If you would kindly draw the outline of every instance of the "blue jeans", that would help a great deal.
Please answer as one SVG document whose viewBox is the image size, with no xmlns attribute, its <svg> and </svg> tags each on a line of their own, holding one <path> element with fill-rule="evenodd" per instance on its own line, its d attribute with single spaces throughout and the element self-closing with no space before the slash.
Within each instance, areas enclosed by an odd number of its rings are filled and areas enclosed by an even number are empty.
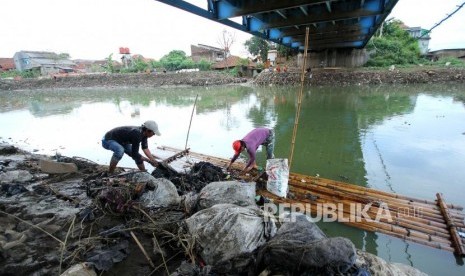
<svg viewBox="0 0 465 276">
<path fill-rule="evenodd" d="M 108 140 L 102 139 L 102 147 L 113 152 L 112 159 L 111 157 L 111 162 L 115 162 L 118 163 L 122 158 L 124 154 L 125 153 L 131 156 L 132 146 L 131 144 L 124 145 L 124 146 L 118 143 L 117 141 L 113 140 Z"/>
<path fill-rule="evenodd" d="M 267 159 L 273 159 L 274 157 L 274 147 L 275 141 L 274 134 L 274 130 L 270 130 L 270 134 L 269 135 L 262 145 L 263 145 L 266 147 L 267 155 Z"/>
</svg>

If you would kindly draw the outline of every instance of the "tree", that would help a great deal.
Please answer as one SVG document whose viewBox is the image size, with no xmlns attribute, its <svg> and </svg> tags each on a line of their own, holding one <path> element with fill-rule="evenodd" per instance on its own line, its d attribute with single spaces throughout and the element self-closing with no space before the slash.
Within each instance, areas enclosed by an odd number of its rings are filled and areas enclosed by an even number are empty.
<svg viewBox="0 0 465 276">
<path fill-rule="evenodd" d="M 61 59 L 70 59 L 71 57 L 69 53 L 61 53 L 57 56 Z"/>
<path fill-rule="evenodd" d="M 420 56 L 420 51 L 418 41 L 409 35 L 409 33 L 401 28 L 402 22 L 398 20 L 392 20 L 390 21 L 386 21 L 378 31 L 378 34 L 373 36 L 367 45 L 367 49 L 371 52 L 370 58 L 366 65 L 369 66 L 387 66 L 394 65 L 417 64 L 423 61 Z"/>
<path fill-rule="evenodd" d="M 292 55 L 293 51 L 292 49 L 286 46 L 279 44 L 277 47 L 277 49 L 279 56 L 283 57 L 287 57 L 286 58 Z"/>
<path fill-rule="evenodd" d="M 177 70 L 182 69 L 181 65 L 187 57 L 185 52 L 181 50 L 173 50 L 164 56 L 160 59 L 160 62 L 164 68 L 170 71 L 174 71 Z"/>
<path fill-rule="evenodd" d="M 246 47 L 250 54 L 255 55 L 260 55 L 261 58 L 264 63 L 267 59 L 268 51 L 270 47 L 269 43 L 265 40 L 256 36 L 253 36 L 253 37 L 245 42 L 244 45 Z"/>
<path fill-rule="evenodd" d="M 224 54 L 224 58 L 226 59 L 228 58 L 230 54 L 230 50 L 235 41 L 235 34 L 227 31 L 228 30 L 224 29 L 221 35 L 218 39 L 218 43 L 223 50 Z"/>
<path fill-rule="evenodd" d="M 114 73 L 114 71 L 115 71 L 113 62 L 112 57 L 113 54 L 110 54 L 106 59 L 107 64 L 106 65 L 106 70 L 110 73 Z"/>
<path fill-rule="evenodd" d="M 143 58 L 139 56 L 135 58 L 134 58 L 132 62 L 131 71 L 138 72 L 142 72 L 146 71 L 149 67 L 149 64 L 145 62 Z"/>
</svg>

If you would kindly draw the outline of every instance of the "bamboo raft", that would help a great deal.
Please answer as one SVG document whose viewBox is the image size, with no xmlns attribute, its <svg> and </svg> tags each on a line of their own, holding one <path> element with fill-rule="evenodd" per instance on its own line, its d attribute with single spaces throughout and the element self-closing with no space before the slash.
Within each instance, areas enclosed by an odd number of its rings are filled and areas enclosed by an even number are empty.
<svg viewBox="0 0 465 276">
<path fill-rule="evenodd" d="M 464 256 L 463 241 L 459 233 L 465 230 L 463 207 L 450 204 L 446 204 L 441 194 L 437 194 L 437 200 L 431 201 L 396 194 L 323 178 L 310 176 L 294 173 L 289 173 L 289 192 L 287 198 L 279 197 L 262 188 L 257 188 L 257 193 L 269 199 L 274 203 L 305 204 L 311 209 L 312 216 L 316 214 L 338 216 L 337 220 L 347 225 L 368 231 L 377 232 L 436 248 L 453 252 L 459 256 Z M 222 168 L 226 168 L 230 160 L 184 150 L 184 153 L 197 160 L 211 163 Z M 239 177 L 244 180 L 256 182 L 261 176 L 256 171 Z M 171 152 L 179 158 L 181 150 L 169 147 L 160 147 L 161 150 Z M 356 204 L 362 207 L 365 215 L 358 214 L 350 208 Z M 373 220 L 379 212 L 386 214 L 387 210 L 390 214 L 390 220 L 382 216 L 380 220 Z M 237 162 L 232 165 L 234 170 L 240 170 L 245 165 Z M 326 205 L 336 206 L 336 210 L 330 210 L 320 207 Z M 173 161 L 172 157 L 169 161 Z"/>
</svg>

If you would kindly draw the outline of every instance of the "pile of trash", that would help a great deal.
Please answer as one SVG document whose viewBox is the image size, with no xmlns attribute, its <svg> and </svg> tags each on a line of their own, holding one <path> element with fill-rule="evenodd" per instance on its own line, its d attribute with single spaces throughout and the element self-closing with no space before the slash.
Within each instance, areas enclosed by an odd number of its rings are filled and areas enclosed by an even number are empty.
<svg viewBox="0 0 465 276">
<path fill-rule="evenodd" d="M 263 211 L 257 200 L 255 183 L 227 179 L 231 177 L 221 169 L 209 163 L 202 162 L 195 164 L 188 174 L 178 174 L 173 171 L 150 173 L 137 171 L 123 172 L 111 176 L 106 172 L 107 168 L 81 158 L 54 158 L 32 154 L 0 145 L 0 275 L 9 275 L 85 275 L 258 275 L 262 273 L 286 275 L 369 275 L 373 273 L 368 262 L 360 262 L 360 254 L 349 239 L 338 237 L 327 237 L 307 216 L 300 214 L 286 214 L 296 219 L 282 223 Z M 61 168 L 65 173 L 46 173 L 57 168 Z"/>
</svg>

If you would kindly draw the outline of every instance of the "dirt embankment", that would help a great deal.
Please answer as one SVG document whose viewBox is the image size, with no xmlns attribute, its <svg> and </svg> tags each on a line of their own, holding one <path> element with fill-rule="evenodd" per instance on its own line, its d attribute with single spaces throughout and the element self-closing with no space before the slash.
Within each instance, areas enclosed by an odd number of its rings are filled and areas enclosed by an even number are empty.
<svg viewBox="0 0 465 276">
<path fill-rule="evenodd" d="M 355 85 L 369 85 L 392 84 L 416 84 L 439 83 L 465 83 L 465 68 L 420 68 L 413 69 L 374 70 L 358 69 L 334 69 L 329 68 L 321 69 L 314 69 L 305 75 L 305 83 L 308 85 L 334 85 L 338 86 Z M 301 72 L 297 70 L 279 73 L 266 71 L 263 72 L 254 79 L 254 84 L 259 85 L 267 85 L 271 84 L 280 85 L 291 85 L 300 84 Z"/>
<path fill-rule="evenodd" d="M 163 73 L 151 74 L 101 74 L 79 75 L 63 75 L 38 79 L 0 80 L 0 90 L 50 89 L 59 88 L 102 87 L 151 87 L 174 86 L 204 86 L 249 83 L 256 85 L 300 85 L 301 74 L 299 68 L 291 68 L 286 72 L 271 72 L 267 70 L 263 71 L 253 79 L 236 77 L 220 72 Z M 363 69 L 317 68 L 306 74 L 305 85 L 334 85 L 338 86 L 357 85 L 401 84 L 454 83 L 465 83 L 465 68 L 441 68 L 419 67 L 418 68 L 398 69 L 389 70 L 385 69 L 371 70 Z"/>
<path fill-rule="evenodd" d="M 0 90 L 14 90 L 37 89 L 62 88 L 97 87 L 150 87 L 173 86 L 206 86 L 245 83 L 248 79 L 234 77 L 225 73 L 211 72 L 192 72 L 188 73 L 167 73 L 147 74 L 143 73 L 137 74 L 99 74 L 77 75 L 62 75 L 38 79 L 2 80 L 0 80 Z"/>
</svg>

